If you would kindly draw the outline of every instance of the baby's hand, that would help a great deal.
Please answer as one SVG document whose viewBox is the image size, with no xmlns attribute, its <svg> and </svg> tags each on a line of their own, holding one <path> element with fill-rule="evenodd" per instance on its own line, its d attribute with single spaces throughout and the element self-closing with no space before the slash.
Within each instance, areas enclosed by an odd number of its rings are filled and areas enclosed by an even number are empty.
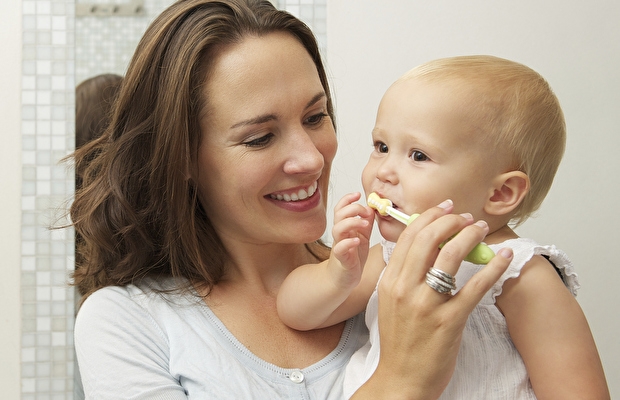
<svg viewBox="0 0 620 400">
<path fill-rule="evenodd" d="M 370 236 L 374 219 L 374 213 L 370 207 L 356 203 L 362 195 L 358 192 L 345 195 L 335 206 L 334 225 L 332 232 L 334 243 L 328 266 L 336 285 L 344 289 L 350 289 L 359 283 L 364 265 L 368 256 Z"/>
</svg>

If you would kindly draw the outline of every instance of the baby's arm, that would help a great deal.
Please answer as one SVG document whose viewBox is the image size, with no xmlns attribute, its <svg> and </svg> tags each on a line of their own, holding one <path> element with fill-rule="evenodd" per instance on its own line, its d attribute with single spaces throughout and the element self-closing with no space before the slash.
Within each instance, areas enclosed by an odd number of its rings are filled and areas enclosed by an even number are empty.
<svg viewBox="0 0 620 400">
<path fill-rule="evenodd" d="M 578 303 L 559 278 L 557 273 L 547 260 L 540 256 L 535 256 L 523 269 L 519 278 L 507 280 L 497 301 L 498 306 L 505 316 L 511 337 L 523 359 L 536 395 L 538 399 L 609 399 L 610 396 L 599 356 L 587 321 Z"/>
<path fill-rule="evenodd" d="M 329 259 L 321 263 L 302 265 L 290 273 L 281 286 L 278 294 L 277 303 L 278 312 L 283 322 L 294 329 L 309 330 L 332 325 L 355 315 L 363 310 L 375 286 L 383 266 L 382 253 L 379 244 L 369 251 L 369 240 L 375 213 L 368 207 L 355 203 L 360 197 L 360 192 L 344 196 L 335 207 L 333 234 L 334 245 Z"/>
</svg>

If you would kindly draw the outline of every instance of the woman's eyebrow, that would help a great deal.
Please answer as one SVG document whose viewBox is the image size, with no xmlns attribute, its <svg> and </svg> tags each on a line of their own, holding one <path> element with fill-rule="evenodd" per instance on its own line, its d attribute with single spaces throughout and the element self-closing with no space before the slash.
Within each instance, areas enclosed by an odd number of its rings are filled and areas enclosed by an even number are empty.
<svg viewBox="0 0 620 400">
<path fill-rule="evenodd" d="M 241 121 L 232 125 L 230 129 L 233 129 L 241 126 L 245 126 L 259 124 L 278 119 L 276 118 L 278 117 L 274 114 L 264 114 L 266 115 L 261 115 L 256 117 Z"/>
<path fill-rule="evenodd" d="M 263 114 L 265 115 L 260 115 L 249 119 L 243 120 L 232 125 L 230 129 L 239 128 L 237 127 L 259 124 L 278 119 L 276 114 Z M 325 92 L 320 92 L 313 96 L 311 100 L 307 103 L 306 108 L 308 108 L 314 105 L 320 100 L 325 97 Z"/>
<path fill-rule="evenodd" d="M 325 93 L 322 91 L 313 96 L 313 98 L 307 103 L 306 108 L 308 108 L 312 106 L 320 100 L 325 97 L 326 97 Z"/>
</svg>

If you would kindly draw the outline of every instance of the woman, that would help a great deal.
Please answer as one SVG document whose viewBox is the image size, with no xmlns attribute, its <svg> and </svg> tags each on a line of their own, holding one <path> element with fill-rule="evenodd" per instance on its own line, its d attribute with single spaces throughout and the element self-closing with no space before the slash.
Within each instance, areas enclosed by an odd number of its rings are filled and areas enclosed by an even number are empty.
<svg viewBox="0 0 620 400">
<path fill-rule="evenodd" d="M 329 250 L 318 241 L 326 227 L 326 201 L 330 167 L 337 148 L 331 97 L 314 36 L 303 23 L 264 0 L 186 0 L 175 3 L 153 22 L 140 42 L 123 82 L 110 128 L 102 138 L 76 152 L 76 159 L 94 157 L 70 211 L 77 231 L 85 240 L 79 250 L 85 260 L 75 274 L 75 283 L 86 298 L 76 318 L 75 346 L 87 398 L 261 398 L 341 398 L 343 366 L 366 338 L 362 315 L 329 328 L 307 332 L 294 331 L 280 322 L 275 308 L 277 289 L 288 273 L 300 265 L 325 259 Z M 450 273 L 485 232 L 464 216 L 450 215 L 451 207 L 435 207 L 424 214 L 403 233 L 382 281 L 381 327 L 383 356 L 375 373 L 353 398 L 436 398 L 445 387 L 453 368 L 461 332 L 469 312 L 506 267 L 509 260 L 498 256 L 455 299 L 439 294 L 424 284 L 425 272 L 433 265 Z M 438 253 L 438 244 L 462 229 L 461 233 Z"/>
</svg>

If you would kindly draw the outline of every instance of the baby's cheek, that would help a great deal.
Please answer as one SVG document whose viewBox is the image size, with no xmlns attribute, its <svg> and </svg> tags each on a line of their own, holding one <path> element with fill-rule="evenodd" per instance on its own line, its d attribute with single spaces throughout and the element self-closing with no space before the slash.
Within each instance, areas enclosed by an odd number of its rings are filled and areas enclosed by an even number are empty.
<svg viewBox="0 0 620 400">
<path fill-rule="evenodd" d="M 397 242 L 398 238 L 405 228 L 405 225 L 395 220 L 385 220 L 380 218 L 377 220 L 377 224 L 382 237 L 387 240 L 393 242 Z"/>
</svg>

